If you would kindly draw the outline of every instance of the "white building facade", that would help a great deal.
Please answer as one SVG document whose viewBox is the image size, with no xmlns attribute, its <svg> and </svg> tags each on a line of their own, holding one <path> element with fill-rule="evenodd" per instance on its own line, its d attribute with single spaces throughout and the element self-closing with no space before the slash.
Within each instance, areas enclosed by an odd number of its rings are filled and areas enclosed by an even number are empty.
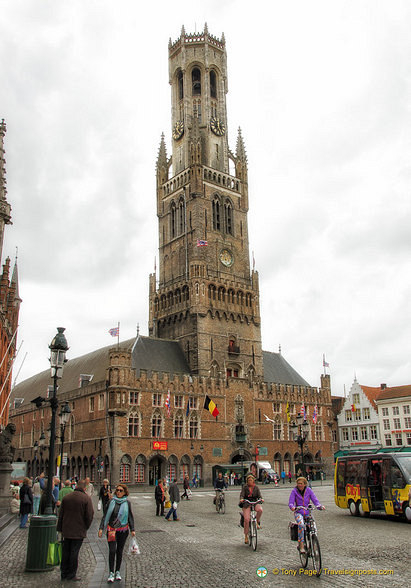
<svg viewBox="0 0 411 588">
<path fill-rule="evenodd" d="M 337 417 L 339 434 L 340 450 L 372 450 L 379 449 L 382 444 L 381 440 L 379 415 L 375 400 L 380 393 L 382 389 L 362 386 L 355 379 L 348 395 L 345 400 L 342 410 Z"/>
<path fill-rule="evenodd" d="M 378 407 L 379 423 L 382 439 L 382 445 L 387 448 L 391 447 L 395 448 L 402 447 L 411 447 L 411 385 L 406 386 L 390 387 L 385 387 L 381 390 L 376 402 Z"/>
</svg>

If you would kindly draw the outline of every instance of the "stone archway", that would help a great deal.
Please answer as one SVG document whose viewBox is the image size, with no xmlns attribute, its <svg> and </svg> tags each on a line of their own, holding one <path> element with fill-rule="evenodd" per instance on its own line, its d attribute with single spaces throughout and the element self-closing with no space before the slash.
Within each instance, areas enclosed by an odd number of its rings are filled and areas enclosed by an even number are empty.
<svg viewBox="0 0 411 588">
<path fill-rule="evenodd" d="M 150 486 L 156 485 L 159 479 L 166 477 L 166 473 L 165 469 L 166 460 L 162 455 L 156 454 L 149 459 L 148 470 L 148 481 Z"/>
</svg>

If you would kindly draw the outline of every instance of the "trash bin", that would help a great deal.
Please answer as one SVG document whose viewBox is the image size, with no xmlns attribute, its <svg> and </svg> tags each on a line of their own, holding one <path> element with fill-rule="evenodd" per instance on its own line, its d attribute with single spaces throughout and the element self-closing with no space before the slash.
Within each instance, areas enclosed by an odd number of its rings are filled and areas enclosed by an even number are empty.
<svg viewBox="0 0 411 588">
<path fill-rule="evenodd" d="M 52 570 L 53 566 L 47 565 L 47 557 L 49 544 L 57 540 L 57 534 L 56 529 L 57 519 L 55 515 L 42 515 L 31 517 L 30 521 L 27 546 L 26 571 L 37 571 L 39 572 Z"/>
</svg>

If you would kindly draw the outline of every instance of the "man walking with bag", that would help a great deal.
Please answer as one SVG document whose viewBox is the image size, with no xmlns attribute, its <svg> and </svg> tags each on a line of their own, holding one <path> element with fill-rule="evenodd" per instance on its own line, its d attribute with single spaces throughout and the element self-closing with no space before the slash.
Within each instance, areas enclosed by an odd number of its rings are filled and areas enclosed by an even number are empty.
<svg viewBox="0 0 411 588">
<path fill-rule="evenodd" d="M 61 580 L 81 581 L 77 574 L 79 552 L 83 541 L 92 522 L 94 514 L 91 498 L 85 492 L 85 481 L 83 480 L 78 482 L 75 490 L 64 497 L 61 503 L 57 527 L 57 531 L 61 532 L 63 536 L 62 556 L 61 567 Z"/>
<path fill-rule="evenodd" d="M 165 518 L 166 521 L 171 521 L 170 517 L 173 513 L 173 521 L 179 521 L 179 518 L 177 516 L 177 506 L 180 501 L 180 494 L 176 479 L 175 478 L 170 486 L 169 490 L 171 505 L 171 507 Z"/>
</svg>

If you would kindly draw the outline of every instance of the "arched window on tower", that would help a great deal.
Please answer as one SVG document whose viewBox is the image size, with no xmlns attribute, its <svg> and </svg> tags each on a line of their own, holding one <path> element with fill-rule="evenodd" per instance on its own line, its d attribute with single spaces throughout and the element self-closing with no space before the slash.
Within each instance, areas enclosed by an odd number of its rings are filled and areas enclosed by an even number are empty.
<svg viewBox="0 0 411 588">
<path fill-rule="evenodd" d="M 219 201 L 216 197 L 213 201 L 212 205 L 213 221 L 213 229 L 216 230 L 220 230 L 221 226 L 220 219 L 220 203 Z"/>
<path fill-rule="evenodd" d="M 185 230 L 185 216 L 184 203 L 183 199 L 180 199 L 179 204 L 179 220 L 178 218 L 179 226 L 179 233 L 180 235 L 184 234 Z"/>
<path fill-rule="evenodd" d="M 176 207 L 175 202 L 172 202 L 171 207 L 170 229 L 171 239 L 175 238 L 176 236 L 176 216 L 177 218 L 176 211 Z"/>
<path fill-rule="evenodd" d="M 233 233 L 232 218 L 232 214 L 233 214 L 231 202 L 227 200 L 224 205 L 224 208 L 225 232 L 232 235 Z"/>
<path fill-rule="evenodd" d="M 178 85 L 178 94 L 179 100 L 182 100 L 184 97 L 183 75 L 183 74 L 181 70 L 180 69 L 177 75 Z"/>
<path fill-rule="evenodd" d="M 200 69 L 196 67 L 197 68 L 193 68 L 192 73 L 192 95 L 195 96 L 200 96 L 201 94 L 201 74 Z"/>
<path fill-rule="evenodd" d="M 210 96 L 213 98 L 217 98 L 217 83 L 216 74 L 214 70 L 211 70 L 210 73 Z"/>
</svg>

